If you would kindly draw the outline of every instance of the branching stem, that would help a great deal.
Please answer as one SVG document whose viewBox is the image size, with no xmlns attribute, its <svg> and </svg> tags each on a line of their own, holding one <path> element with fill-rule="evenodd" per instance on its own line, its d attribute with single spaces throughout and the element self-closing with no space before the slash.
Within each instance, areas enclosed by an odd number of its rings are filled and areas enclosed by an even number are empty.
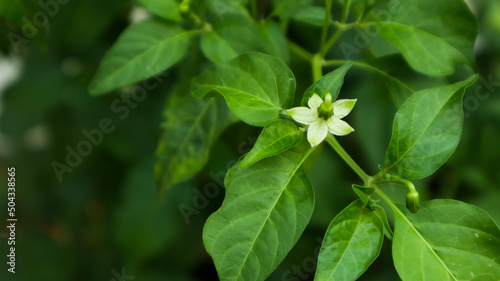
<svg viewBox="0 0 500 281">
<path fill-rule="evenodd" d="M 385 179 L 381 179 L 373 180 L 369 183 L 373 184 L 388 183 L 393 183 L 407 186 L 409 191 L 411 192 L 415 192 L 416 190 L 415 186 L 414 185 L 411 181 L 404 179 L 400 178 L 396 178 L 392 177 L 393 178 Z"/>
<path fill-rule="evenodd" d="M 346 21 L 348 17 L 350 8 L 350 0 L 345 0 L 342 14 L 341 22 L 343 25 Z"/>
<path fill-rule="evenodd" d="M 330 24 L 330 19 L 332 4 L 332 0 L 326 0 L 325 7 L 325 16 L 323 26 L 321 39 L 320 46 L 320 53 L 323 53 L 323 49 L 325 45 L 326 40 L 328 33 L 328 28 Z"/>
<path fill-rule="evenodd" d="M 326 140 L 339 155 L 356 173 L 366 184 L 370 181 L 370 176 L 363 171 L 359 166 L 350 156 L 343 148 L 333 135 L 329 134 L 326 139 Z"/>
</svg>

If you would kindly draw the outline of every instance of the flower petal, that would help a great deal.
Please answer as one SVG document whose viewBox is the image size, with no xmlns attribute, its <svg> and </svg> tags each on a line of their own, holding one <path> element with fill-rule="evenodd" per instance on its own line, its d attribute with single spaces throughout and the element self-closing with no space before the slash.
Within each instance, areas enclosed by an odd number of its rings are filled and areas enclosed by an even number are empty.
<svg viewBox="0 0 500 281">
<path fill-rule="evenodd" d="M 348 115 L 352 110 L 357 100 L 358 99 L 340 99 L 333 103 L 333 106 L 334 116 L 338 118 L 342 118 Z"/>
<path fill-rule="evenodd" d="M 308 105 L 311 109 L 315 109 L 319 108 L 323 101 L 319 95 L 315 94 L 313 94 L 313 95 L 308 101 Z"/>
<path fill-rule="evenodd" d="M 324 119 L 320 118 L 310 125 L 308 129 L 307 136 L 308 140 L 312 147 L 316 146 L 322 142 L 326 137 L 328 132 L 328 128 L 327 123 Z"/>
<path fill-rule="evenodd" d="M 307 125 L 309 125 L 318 119 L 318 117 L 317 110 L 310 109 L 306 107 L 296 107 L 288 110 L 294 120 L 300 123 Z"/>
<path fill-rule="evenodd" d="M 350 133 L 355 130 L 348 124 L 348 123 L 342 120 L 341 120 L 335 116 L 329 118 L 327 122 L 328 131 L 333 134 L 338 136 L 342 136 L 346 135 Z"/>
</svg>

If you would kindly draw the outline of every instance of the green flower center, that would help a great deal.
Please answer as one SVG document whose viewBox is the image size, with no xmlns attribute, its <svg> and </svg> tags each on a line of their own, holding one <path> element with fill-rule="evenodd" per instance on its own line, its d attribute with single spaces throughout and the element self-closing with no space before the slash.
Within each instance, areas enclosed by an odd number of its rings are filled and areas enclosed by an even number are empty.
<svg viewBox="0 0 500 281">
<path fill-rule="evenodd" d="M 332 97 L 330 93 L 328 93 L 325 95 L 325 99 L 318 109 L 318 116 L 319 118 L 323 118 L 325 121 L 329 119 L 330 117 L 334 115 L 333 109 L 332 98 Z"/>
</svg>

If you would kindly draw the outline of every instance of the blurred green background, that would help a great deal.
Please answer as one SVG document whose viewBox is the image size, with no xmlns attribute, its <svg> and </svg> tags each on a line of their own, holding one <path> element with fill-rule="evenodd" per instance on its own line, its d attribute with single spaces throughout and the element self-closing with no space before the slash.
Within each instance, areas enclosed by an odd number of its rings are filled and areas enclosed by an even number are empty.
<svg viewBox="0 0 500 281">
<path fill-rule="evenodd" d="M 11 45 L 12 33 L 23 34 L 23 17 L 35 20 L 41 8 L 36 1 L 0 1 L 0 186 L 0 280 L 117 280 L 218 280 L 214 267 L 202 244 L 201 236 L 204 220 L 221 205 L 224 195 L 221 183 L 225 172 L 241 155 L 250 150 L 259 133 L 258 129 L 239 123 L 229 128 L 212 150 L 209 162 L 195 179 L 173 187 L 161 202 L 157 199 L 153 173 L 154 153 L 160 133 L 163 106 L 173 83 L 182 79 L 174 69 L 165 74 L 159 86 L 149 92 L 146 99 L 136 104 L 126 104 L 126 93 L 118 91 L 103 97 L 89 97 L 87 86 L 104 54 L 137 11 L 132 1 L 61 0 L 56 14 L 48 17 L 50 24 L 31 32 L 33 36 L 26 42 L 18 38 Z M 493 0 L 470 0 L 469 4 L 479 20 L 480 31 L 475 50 L 481 78 L 467 91 L 464 108 L 466 116 L 463 137 L 455 154 L 434 176 L 415 182 L 424 199 L 453 198 L 477 205 L 488 211 L 496 222 L 500 223 L 500 37 L 500 2 Z M 296 246 L 269 280 L 312 280 L 314 276 L 315 255 L 319 249 L 321 239 L 332 218 L 355 198 L 350 185 L 359 181 L 356 177 L 327 146 L 316 154 L 317 161 L 307 168 L 316 191 L 316 208 L 309 226 Z M 349 72 L 342 92 L 360 101 L 348 120 L 357 131 L 341 140 L 347 151 L 370 173 L 377 173 L 377 164 L 383 164 L 385 149 L 389 141 L 395 107 L 383 81 L 369 72 L 356 70 Z M 16 274 L 7 273 L 7 167 L 16 167 L 16 215 L 18 220 L 16 230 Z M 54 169 L 54 162 L 65 164 L 68 151 L 78 149 L 87 138 L 82 132 L 98 129 L 103 119 L 109 120 L 115 130 L 103 134 L 101 143 L 92 146 L 87 155 L 63 173 L 60 181 Z M 381 256 L 359 280 L 399 280 L 392 264 L 390 244 L 386 239 Z M 310 85 L 308 66 L 298 58 L 292 58 L 291 66 L 298 79 L 298 94 Z M 393 198 L 403 201 L 405 191 L 395 185 L 385 188 Z M 318 32 L 303 32 L 295 37 L 304 42 L 318 41 Z M 129 113 L 117 112 L 115 105 L 126 106 Z"/>
</svg>

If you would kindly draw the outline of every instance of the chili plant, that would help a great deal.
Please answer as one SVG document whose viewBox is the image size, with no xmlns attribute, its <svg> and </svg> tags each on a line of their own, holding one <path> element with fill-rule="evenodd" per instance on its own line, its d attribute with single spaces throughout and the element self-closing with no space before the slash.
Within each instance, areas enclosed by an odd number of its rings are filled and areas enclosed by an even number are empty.
<svg viewBox="0 0 500 281">
<path fill-rule="evenodd" d="M 314 190 L 303 165 L 314 162 L 321 146 L 330 146 L 359 177 L 359 181 L 352 183 L 353 192 L 359 197 L 335 217 L 326 231 L 319 254 L 315 280 L 356 280 L 379 255 L 385 235 L 387 243 L 391 243 L 395 268 L 402 280 L 500 280 L 500 230 L 486 212 L 472 205 L 449 199 L 438 199 L 422 202 L 413 180 L 429 177 L 443 165 L 453 153 L 461 138 L 464 115 L 462 99 L 465 91 L 477 78 L 473 48 L 478 29 L 475 17 L 463 0 L 395 0 L 295 1 L 219 0 L 209 1 L 139 0 L 154 16 L 132 24 L 124 31 L 103 59 L 90 87 L 90 93 L 100 94 L 132 84 L 174 67 L 176 80 L 168 96 L 162 135 L 157 149 L 156 176 L 159 193 L 166 197 L 170 187 L 193 177 L 207 162 L 210 149 L 229 125 L 264 127 L 253 148 L 228 171 L 224 182 L 226 193 L 222 207 L 208 218 L 203 231 L 204 246 L 213 259 L 220 280 L 264 280 L 274 271 L 297 242 L 310 220 L 315 204 Z M 349 134 L 356 141 L 356 128 L 349 124 L 349 115 L 363 99 L 341 88 L 353 69 L 363 70 L 361 78 L 375 74 L 386 83 L 387 96 L 373 93 L 379 101 L 391 96 L 396 111 L 392 125 L 392 135 L 378 173 L 369 174 L 354 160 L 337 139 Z M 407 189 L 406 206 L 397 203 L 380 187 L 394 183 Z M 388 223 L 387 210 L 393 212 L 394 223 Z M 332 189 L 348 188 L 331 182 Z M 304 70 L 302 65 L 310 65 L 310 72 Z M 376 106 L 371 113 L 377 115 Z"/>
</svg>

